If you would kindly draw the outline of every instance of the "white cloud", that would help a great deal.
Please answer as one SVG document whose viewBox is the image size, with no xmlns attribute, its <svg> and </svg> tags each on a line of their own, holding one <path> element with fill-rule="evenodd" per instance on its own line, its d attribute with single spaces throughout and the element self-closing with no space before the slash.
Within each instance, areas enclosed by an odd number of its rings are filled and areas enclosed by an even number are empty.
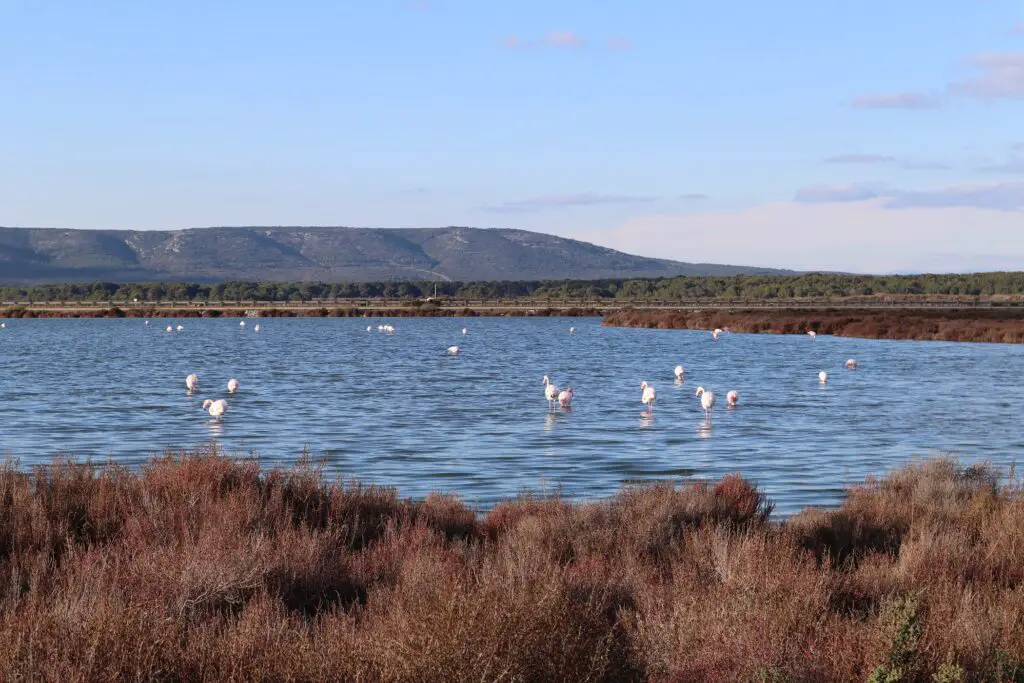
<svg viewBox="0 0 1024 683">
<path fill-rule="evenodd" d="M 949 271 L 1000 269 L 1024 270 L 1024 211 L 992 210 L 963 206 L 888 208 L 889 199 L 881 198 L 858 201 L 766 204 L 738 211 L 648 215 L 632 218 L 613 230 L 577 231 L 569 236 L 632 253 L 686 261 L 742 264 L 812 270 L 841 270 L 858 272 Z"/>
</svg>

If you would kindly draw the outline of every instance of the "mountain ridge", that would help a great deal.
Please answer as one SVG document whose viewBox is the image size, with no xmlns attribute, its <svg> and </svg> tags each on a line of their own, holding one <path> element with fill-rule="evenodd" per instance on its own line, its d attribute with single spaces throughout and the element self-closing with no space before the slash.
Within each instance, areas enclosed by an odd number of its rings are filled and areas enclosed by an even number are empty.
<svg viewBox="0 0 1024 683">
<path fill-rule="evenodd" d="M 0 227 L 0 284 L 28 284 L 97 280 L 122 282 L 165 281 L 216 282 L 226 280 L 278 281 L 311 281 L 443 280 L 447 281 L 638 278 L 683 275 L 791 274 L 797 271 L 719 264 L 681 262 L 633 255 L 577 240 L 517 229 L 456 227 L 430 228 L 361 228 L 339 227 L 228 226 L 162 231 Z"/>
</svg>

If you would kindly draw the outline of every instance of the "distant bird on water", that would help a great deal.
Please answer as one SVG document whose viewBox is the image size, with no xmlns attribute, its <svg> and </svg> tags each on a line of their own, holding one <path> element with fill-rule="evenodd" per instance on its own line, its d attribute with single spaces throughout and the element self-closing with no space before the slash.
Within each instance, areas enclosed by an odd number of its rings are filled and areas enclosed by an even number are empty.
<svg viewBox="0 0 1024 683">
<path fill-rule="evenodd" d="M 828 377 L 828 373 L 824 371 L 820 371 L 818 376 L 819 380 L 820 383 L 823 384 L 827 383 Z"/>
<path fill-rule="evenodd" d="M 260 325 L 258 324 L 257 323 L 254 327 L 254 332 L 259 332 L 260 330 Z"/>
<path fill-rule="evenodd" d="M 206 409 L 211 416 L 216 419 L 221 419 L 227 409 L 227 402 L 223 399 L 214 400 L 206 399 L 203 403 L 203 409 Z"/>
<path fill-rule="evenodd" d="M 807 335 L 811 338 L 812 342 L 816 340 L 817 333 L 815 331 L 811 330 L 807 332 Z"/>
<path fill-rule="evenodd" d="M 642 395 L 641 398 L 641 402 L 646 405 L 648 409 L 647 412 L 649 416 L 652 412 L 656 397 L 656 392 L 653 386 L 649 385 L 645 380 L 641 384 Z"/>
<path fill-rule="evenodd" d="M 241 327 L 245 327 L 245 321 L 243 320 L 239 322 L 239 326 Z"/>
<path fill-rule="evenodd" d="M 712 331 L 712 335 L 713 339 L 717 341 L 719 337 L 722 332 L 722 330 L 718 328 L 717 328 Z"/>
<path fill-rule="evenodd" d="M 173 327 L 170 325 L 168 325 L 166 329 L 166 332 L 170 333 L 173 332 Z"/>
<path fill-rule="evenodd" d="M 726 400 L 728 406 L 737 406 L 739 399 L 739 394 L 737 390 L 732 390 L 727 393 Z"/>
<path fill-rule="evenodd" d="M 845 366 L 847 369 L 854 370 L 857 368 L 857 361 L 851 358 L 845 362 Z"/>
<path fill-rule="evenodd" d="M 198 387 L 199 381 L 198 375 L 194 373 L 188 375 L 185 379 L 185 383 L 188 391 L 191 392 L 195 390 Z"/>
<path fill-rule="evenodd" d="M 234 393 L 238 390 L 239 386 L 239 382 L 235 379 L 230 379 L 227 384 L 227 389 L 229 393 Z"/>
<path fill-rule="evenodd" d="M 681 380 L 684 378 L 685 372 L 684 366 L 680 364 L 674 368 L 674 374 L 677 380 Z"/>
<path fill-rule="evenodd" d="M 459 355 L 461 352 L 460 346 L 455 345 L 447 348 L 447 355 Z"/>
<path fill-rule="evenodd" d="M 462 335 L 464 335 L 464 336 L 468 334 L 468 330 L 465 326 L 463 329 L 462 327 Z"/>
<path fill-rule="evenodd" d="M 184 329 L 183 325 L 179 324 L 176 329 L 177 329 L 178 332 L 183 331 Z"/>
<path fill-rule="evenodd" d="M 575 334 L 577 330 L 576 329 L 575 327 L 570 327 L 569 330 L 569 334 Z"/>
<path fill-rule="evenodd" d="M 716 403 L 716 397 L 714 393 L 709 391 L 705 391 L 703 387 L 698 387 L 695 393 L 701 400 L 701 405 L 705 412 L 705 420 L 709 425 L 711 422 L 711 413 L 713 408 Z"/>
</svg>

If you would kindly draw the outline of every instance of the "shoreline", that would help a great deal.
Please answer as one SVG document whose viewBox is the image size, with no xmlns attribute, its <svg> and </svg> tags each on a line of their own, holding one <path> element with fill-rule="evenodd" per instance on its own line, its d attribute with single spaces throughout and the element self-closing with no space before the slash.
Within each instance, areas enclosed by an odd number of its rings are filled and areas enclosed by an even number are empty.
<svg viewBox="0 0 1024 683">
<path fill-rule="evenodd" d="M 624 309 L 604 316 L 601 326 L 650 329 L 691 330 L 709 331 L 718 328 L 728 328 L 737 333 L 762 334 L 806 334 L 809 330 L 821 335 L 867 339 L 999 343 L 1024 344 L 1024 308 L 948 309 L 907 308 L 891 310 L 861 309 L 842 309 L 824 307 L 816 309 L 736 309 L 727 311 L 691 310 L 657 311 L 638 309 Z"/>
</svg>

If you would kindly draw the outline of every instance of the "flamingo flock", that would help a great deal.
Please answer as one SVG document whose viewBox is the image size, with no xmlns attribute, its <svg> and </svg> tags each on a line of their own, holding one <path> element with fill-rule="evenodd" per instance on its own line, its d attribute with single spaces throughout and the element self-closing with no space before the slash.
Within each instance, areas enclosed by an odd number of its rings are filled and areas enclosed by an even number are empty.
<svg viewBox="0 0 1024 683">
<path fill-rule="evenodd" d="M 571 408 L 575 390 L 570 386 L 561 389 L 545 374 L 541 380 L 549 411 L 559 407 L 566 410 Z M 699 385 L 695 392 L 705 416 L 704 427 L 710 427 L 713 419 L 713 411 L 717 403 L 716 393 Z M 642 415 L 652 417 L 657 394 L 653 384 L 645 380 L 640 383 L 641 403 L 647 408 Z M 221 421 L 228 409 L 227 399 L 204 399 L 202 406 L 214 420 Z M 191 373 L 184 378 L 188 394 L 194 394 L 200 387 L 199 375 Z M 732 409 L 739 405 L 740 395 L 737 390 L 730 390 L 725 395 L 726 406 Z M 685 378 L 686 371 L 683 364 L 677 364 L 672 371 L 677 384 L 681 384 Z M 227 393 L 234 396 L 239 391 L 240 382 L 232 377 L 226 384 Z M 460 345 L 451 345 L 445 351 L 448 356 L 459 356 L 464 351 Z M 380 323 L 376 329 L 380 333 L 393 334 L 395 329 L 392 325 Z M 722 334 L 731 333 L 727 327 L 711 330 L 713 340 L 718 341 Z M 858 364 L 856 359 L 848 358 L 843 365 L 847 370 L 857 370 Z M 826 385 L 829 379 L 829 373 L 823 369 L 818 375 L 819 384 Z M 166 332 L 183 331 L 183 326 L 179 325 L 175 328 L 168 324 Z M 814 342 L 817 335 L 813 330 L 806 333 Z M 468 328 L 462 327 L 461 336 L 468 336 Z M 569 327 L 570 334 L 576 334 L 576 327 Z M 257 323 L 253 329 L 258 332 L 261 327 Z M 367 332 L 373 332 L 373 326 L 367 326 Z M 239 322 L 241 328 L 245 327 L 245 320 Z"/>
</svg>

